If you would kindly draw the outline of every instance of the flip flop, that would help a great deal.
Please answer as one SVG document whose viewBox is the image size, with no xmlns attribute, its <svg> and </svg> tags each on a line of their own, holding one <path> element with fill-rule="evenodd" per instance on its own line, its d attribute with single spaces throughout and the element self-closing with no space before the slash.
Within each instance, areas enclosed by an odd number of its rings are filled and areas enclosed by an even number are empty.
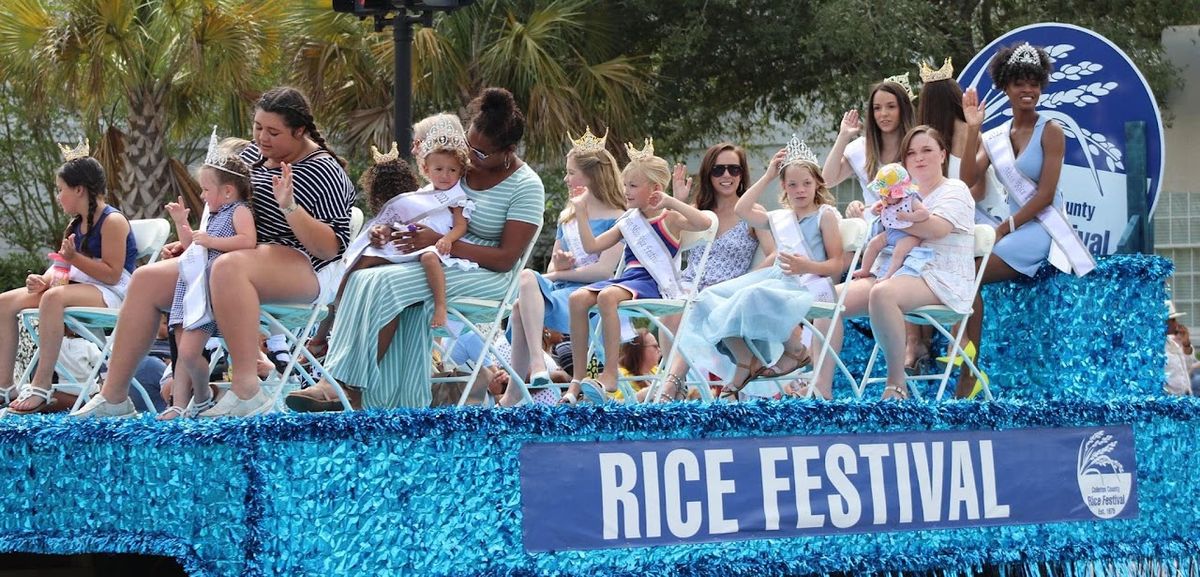
<svg viewBox="0 0 1200 577">
<path fill-rule="evenodd" d="M 607 393 L 602 385 L 597 381 L 593 379 L 585 379 L 580 382 L 581 391 L 584 398 L 588 401 L 597 404 L 603 404 L 608 402 L 609 398 Z"/>
</svg>

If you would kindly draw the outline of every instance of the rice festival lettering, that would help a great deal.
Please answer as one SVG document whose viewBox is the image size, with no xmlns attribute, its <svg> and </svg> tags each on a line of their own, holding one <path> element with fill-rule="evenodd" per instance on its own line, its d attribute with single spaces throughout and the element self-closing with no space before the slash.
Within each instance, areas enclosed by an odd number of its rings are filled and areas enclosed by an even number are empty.
<svg viewBox="0 0 1200 577">
<path fill-rule="evenodd" d="M 1104 428 L 904 433 L 801 437 L 532 444 L 521 449 L 521 479 L 526 549 L 532 551 L 625 547 L 849 532 L 853 533 L 1136 517 L 1132 428 L 1118 425 Z"/>
</svg>

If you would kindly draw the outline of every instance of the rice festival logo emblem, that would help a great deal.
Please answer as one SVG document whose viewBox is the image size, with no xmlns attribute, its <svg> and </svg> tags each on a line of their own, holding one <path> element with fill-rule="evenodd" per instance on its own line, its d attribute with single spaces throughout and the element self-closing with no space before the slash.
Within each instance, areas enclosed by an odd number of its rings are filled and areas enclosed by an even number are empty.
<svg viewBox="0 0 1200 577">
<path fill-rule="evenodd" d="M 1124 471 L 1123 465 L 1111 456 L 1119 443 L 1101 429 L 1080 443 L 1077 460 L 1077 478 L 1082 499 L 1093 514 L 1102 519 L 1110 519 L 1120 514 L 1128 501 L 1132 482 L 1132 475 Z"/>
<path fill-rule="evenodd" d="M 1060 124 L 1066 139 L 1065 162 L 1058 182 L 1068 219 L 1090 251 L 1097 256 L 1115 253 L 1128 219 L 1125 140 L 1126 122 L 1144 121 L 1146 144 L 1147 207 L 1153 215 L 1162 181 L 1164 165 L 1164 136 L 1160 112 L 1149 86 L 1130 58 L 1115 44 L 1091 30 L 1063 23 L 1041 23 L 1018 28 L 1003 35 L 984 47 L 963 70 L 958 80 L 963 89 L 976 87 L 985 110 L 984 132 L 1012 118 L 1011 106 L 1004 92 L 994 86 L 986 68 L 992 56 L 999 48 L 1024 42 L 1043 47 L 1053 63 L 1053 70 L 1038 103 L 1038 113 Z"/>
</svg>

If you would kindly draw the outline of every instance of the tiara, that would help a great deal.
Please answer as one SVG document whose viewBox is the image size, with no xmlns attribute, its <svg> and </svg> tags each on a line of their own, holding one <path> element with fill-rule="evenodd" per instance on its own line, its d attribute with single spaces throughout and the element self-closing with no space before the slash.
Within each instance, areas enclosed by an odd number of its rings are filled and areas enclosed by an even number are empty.
<svg viewBox="0 0 1200 577">
<path fill-rule="evenodd" d="M 88 157 L 90 154 L 90 146 L 88 138 L 86 136 L 77 147 L 71 148 L 62 144 L 58 144 L 60 150 L 64 158 L 64 162 L 69 162 L 81 158 Z"/>
<path fill-rule="evenodd" d="M 572 137 L 568 131 L 567 135 L 572 144 L 572 151 L 582 154 L 598 153 L 606 149 L 606 141 L 608 134 L 607 128 L 603 137 L 597 137 L 591 133 L 590 126 L 585 128 L 585 133 L 577 140 Z"/>
<path fill-rule="evenodd" d="M 904 89 L 910 100 L 912 100 L 916 97 L 912 89 L 909 79 L 909 75 L 906 71 L 905 73 L 888 77 L 883 79 L 883 82 L 890 82 L 898 84 Z"/>
<path fill-rule="evenodd" d="M 374 164 L 379 164 L 394 161 L 399 157 L 399 152 L 397 143 L 393 141 L 389 152 L 385 154 L 384 153 L 380 153 L 377 147 L 373 145 L 370 148 Z"/>
<path fill-rule="evenodd" d="M 943 80 L 952 79 L 954 71 L 951 58 L 947 56 L 942 67 L 936 70 L 933 69 L 923 61 L 920 64 L 920 68 L 919 75 L 922 82 L 926 83 Z"/>
<path fill-rule="evenodd" d="M 1038 50 L 1026 41 L 1016 48 L 1006 63 L 1007 67 L 1019 64 L 1027 64 L 1042 68 L 1042 62 Z"/>
<path fill-rule="evenodd" d="M 242 177 L 248 176 L 246 174 L 240 173 L 225 167 L 224 165 L 230 156 L 222 153 L 217 134 L 217 126 L 214 124 L 205 158 L 204 165 L 210 167 L 217 169 L 230 174 Z"/>
<path fill-rule="evenodd" d="M 422 158 L 437 150 L 466 150 L 467 144 L 465 135 L 461 129 L 454 125 L 453 121 L 438 119 L 431 125 L 424 139 L 420 141 L 419 153 Z"/>
<path fill-rule="evenodd" d="M 650 136 L 644 139 L 644 146 L 640 151 L 631 143 L 626 143 L 626 148 L 630 161 L 642 160 L 650 158 L 654 156 L 653 140 Z"/>
<path fill-rule="evenodd" d="M 799 162 L 810 162 L 817 165 L 817 157 L 811 150 L 806 143 L 793 134 L 792 138 L 787 144 L 785 149 L 786 153 L 784 161 L 780 166 L 780 171 L 792 164 Z"/>
</svg>

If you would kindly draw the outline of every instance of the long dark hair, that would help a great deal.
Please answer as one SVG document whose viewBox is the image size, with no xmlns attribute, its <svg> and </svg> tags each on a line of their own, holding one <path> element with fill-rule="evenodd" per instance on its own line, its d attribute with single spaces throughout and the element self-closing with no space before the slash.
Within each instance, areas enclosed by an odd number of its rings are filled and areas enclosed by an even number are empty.
<svg viewBox="0 0 1200 577">
<path fill-rule="evenodd" d="M 889 93 L 896 98 L 900 112 L 900 124 L 896 129 L 902 136 L 914 126 L 914 112 L 911 101 L 905 88 L 896 82 L 884 81 L 872 86 L 866 105 L 865 133 L 866 145 L 866 174 L 872 175 L 880 165 L 896 160 L 897 159 L 881 159 L 882 153 L 882 132 L 874 120 L 873 105 L 875 95 L 881 91 Z M 903 152 L 899 153 L 902 161 Z"/>
<path fill-rule="evenodd" d="M 956 121 L 966 122 L 962 106 L 963 91 L 955 79 L 949 79 L 927 82 L 922 86 L 917 113 L 917 124 L 932 127 L 941 135 L 947 145 L 952 145 L 955 133 Z M 946 165 L 950 156 L 946 156 Z"/>
<path fill-rule="evenodd" d="M 87 250 L 88 244 L 86 240 L 94 234 L 94 218 L 97 207 L 98 201 L 106 192 L 106 176 L 102 165 L 95 159 L 91 157 L 83 157 L 67 161 L 57 170 L 57 175 L 69 187 L 84 187 L 88 196 L 88 208 L 85 222 L 83 214 L 76 216 L 68 225 L 63 237 L 69 236 L 71 229 L 79 226 L 82 233 L 82 223 L 87 222 L 87 230 L 77 244 L 83 248 L 80 252 L 92 258 L 100 255 L 91 255 Z"/>
<path fill-rule="evenodd" d="M 259 110 L 279 115 L 283 120 L 285 125 L 291 129 L 304 129 L 308 137 L 312 139 L 319 147 L 331 156 L 344 168 L 347 163 L 328 147 L 325 139 L 317 128 L 311 111 L 311 107 L 305 95 L 297 89 L 285 86 L 271 89 L 264 93 L 254 106 Z M 257 168 L 263 165 L 267 159 L 263 155 L 252 168 Z"/>
<path fill-rule="evenodd" d="M 702 160 L 699 173 L 699 188 L 693 203 L 699 210 L 715 210 L 717 204 L 716 191 L 712 184 L 711 172 L 720 154 L 726 151 L 732 151 L 737 154 L 742 173 L 736 196 L 741 197 L 748 188 L 749 173 L 747 159 L 743 149 L 729 142 L 723 142 L 712 146 L 706 152 Z"/>
</svg>

